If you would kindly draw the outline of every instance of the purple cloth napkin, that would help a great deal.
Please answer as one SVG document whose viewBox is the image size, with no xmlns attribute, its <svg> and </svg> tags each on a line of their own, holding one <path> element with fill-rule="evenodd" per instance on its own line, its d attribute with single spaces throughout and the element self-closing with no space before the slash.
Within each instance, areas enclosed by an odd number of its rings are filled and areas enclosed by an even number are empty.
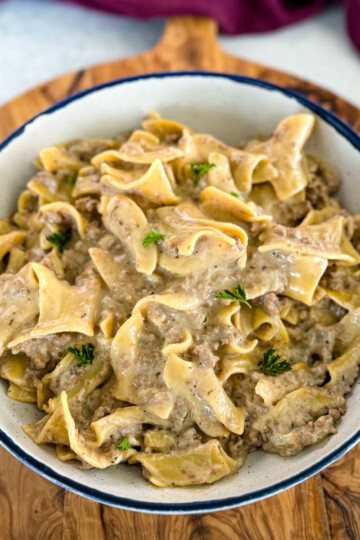
<svg viewBox="0 0 360 540">
<path fill-rule="evenodd" d="M 269 31 L 298 21 L 316 13 L 332 0 L 63 0 L 68 2 L 73 1 L 84 6 L 143 19 L 166 16 L 181 15 L 195 15 L 211 17 L 218 21 L 221 31 L 230 34 L 248 33 Z M 360 0 L 343 0 L 346 10 L 348 31 L 355 46 L 360 50 Z"/>
</svg>

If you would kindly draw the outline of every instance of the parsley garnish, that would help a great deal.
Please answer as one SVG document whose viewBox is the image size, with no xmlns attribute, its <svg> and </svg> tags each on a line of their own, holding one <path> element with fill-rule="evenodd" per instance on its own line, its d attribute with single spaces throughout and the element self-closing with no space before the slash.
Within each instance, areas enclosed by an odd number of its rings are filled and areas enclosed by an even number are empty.
<svg viewBox="0 0 360 540">
<path fill-rule="evenodd" d="M 263 358 L 262 363 L 260 367 L 260 370 L 267 375 L 276 376 L 285 372 L 291 370 L 291 365 L 288 361 L 284 360 L 280 361 L 280 355 L 277 355 L 275 349 L 270 348 L 263 354 Z"/>
<path fill-rule="evenodd" d="M 195 188 L 197 186 L 200 179 L 209 169 L 216 166 L 214 163 L 210 163 L 198 164 L 190 163 L 190 168 L 195 177 L 194 180 L 194 184 Z"/>
<path fill-rule="evenodd" d="M 76 183 L 76 176 L 68 174 L 65 178 L 66 182 L 72 187 L 74 187 Z"/>
<path fill-rule="evenodd" d="M 57 247 L 61 253 L 66 249 L 66 245 L 69 241 L 71 237 L 71 231 L 70 229 L 66 230 L 61 229 L 56 232 L 46 237 L 46 240 L 50 243 Z"/>
<path fill-rule="evenodd" d="M 159 233 L 154 229 L 152 228 L 150 233 L 144 238 L 143 243 L 142 243 L 144 247 L 147 247 L 152 244 L 158 241 L 159 240 L 164 239 L 167 235 Z"/>
<path fill-rule="evenodd" d="M 84 365 L 91 364 L 95 357 L 94 352 L 94 345 L 91 343 L 87 343 L 86 345 L 84 344 L 78 347 L 68 347 L 67 351 L 75 356 L 77 360 L 77 367 L 81 367 Z"/>
<path fill-rule="evenodd" d="M 125 451 L 130 449 L 131 447 L 128 437 L 129 436 L 125 436 L 117 446 L 117 449 L 120 450 Z"/>
<path fill-rule="evenodd" d="M 223 291 L 216 296 L 216 298 L 220 299 L 224 299 L 237 301 L 246 305 L 251 309 L 252 307 L 248 301 L 247 302 L 247 298 L 245 290 L 241 285 L 242 284 L 238 284 L 238 286 L 233 288 L 233 292 L 227 289 Z"/>
<path fill-rule="evenodd" d="M 239 194 L 235 192 L 231 192 L 230 194 L 235 197 L 238 198 L 239 198 Z"/>
</svg>

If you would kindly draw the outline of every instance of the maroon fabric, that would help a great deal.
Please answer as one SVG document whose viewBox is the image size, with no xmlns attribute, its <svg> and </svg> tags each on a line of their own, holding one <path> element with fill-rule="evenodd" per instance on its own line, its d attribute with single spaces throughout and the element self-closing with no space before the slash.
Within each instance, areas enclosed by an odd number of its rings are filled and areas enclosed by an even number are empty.
<svg viewBox="0 0 360 540">
<path fill-rule="evenodd" d="M 347 25 L 349 33 L 352 39 L 355 46 L 360 50 L 360 0 L 343 0 L 346 6 L 347 16 Z"/>
<path fill-rule="evenodd" d="M 272 30 L 298 21 L 316 13 L 332 0 L 63 0 L 92 8 L 125 15 L 141 19 L 177 15 L 199 15 L 206 16 L 216 19 L 219 23 L 221 31 L 230 34 L 261 32 Z M 346 10 L 348 31 L 356 47 L 360 50 L 360 0 L 343 0 Z"/>
</svg>

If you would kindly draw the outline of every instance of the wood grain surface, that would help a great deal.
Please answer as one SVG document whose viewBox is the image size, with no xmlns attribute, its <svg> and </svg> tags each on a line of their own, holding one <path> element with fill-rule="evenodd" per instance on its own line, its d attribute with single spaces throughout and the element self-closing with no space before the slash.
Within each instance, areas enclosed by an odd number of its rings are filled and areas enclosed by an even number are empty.
<svg viewBox="0 0 360 540">
<path fill-rule="evenodd" d="M 274 497 L 240 508 L 216 513 L 187 516 L 165 516 L 141 514 L 117 509 L 88 500 L 56 486 L 30 470 L 0 447 L 0 540 L 231 540 L 235 539 L 248 540 L 360 540 L 360 444 L 349 453 L 320 474 Z M 0 140 L 28 119 L 56 102 L 84 89 L 121 77 L 157 71 L 192 70 L 207 70 L 234 73 L 261 78 L 296 90 L 333 111 L 360 132 L 360 110 L 325 89 L 291 75 L 226 54 L 217 44 L 217 25 L 209 19 L 190 17 L 178 17 L 167 21 L 164 34 L 154 49 L 138 56 L 80 70 L 43 84 L 14 99 L 0 109 Z"/>
</svg>

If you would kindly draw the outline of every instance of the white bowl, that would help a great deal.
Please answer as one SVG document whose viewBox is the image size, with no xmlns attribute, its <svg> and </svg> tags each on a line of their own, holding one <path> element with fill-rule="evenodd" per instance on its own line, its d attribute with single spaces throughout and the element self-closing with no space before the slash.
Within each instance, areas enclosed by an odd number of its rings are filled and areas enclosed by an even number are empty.
<svg viewBox="0 0 360 540">
<path fill-rule="evenodd" d="M 158 110 L 163 116 L 172 118 L 203 132 L 209 132 L 230 143 L 272 132 L 277 123 L 287 115 L 309 110 L 317 115 L 317 122 L 308 149 L 328 161 L 342 175 L 343 183 L 340 194 L 343 205 L 352 212 L 360 212 L 360 137 L 335 116 L 297 94 L 257 80 L 228 75 L 204 73 L 171 73 L 146 76 L 117 81 L 83 92 L 56 105 L 36 117 L 14 133 L 0 145 L 0 217 L 8 216 L 14 210 L 17 197 L 32 174 L 32 160 L 41 148 L 77 137 L 109 137 L 138 126 L 143 116 L 151 109 Z M 33 404 L 24 404 L 8 399 L 5 394 L 6 384 L 2 381 L 0 391 L 0 442 L 21 461 L 55 483 L 103 503 L 137 511 L 161 513 L 190 513 L 215 511 L 241 505 L 267 497 L 298 483 L 323 469 L 356 444 L 360 438 L 359 422 L 360 388 L 357 382 L 347 400 L 348 411 L 338 424 L 338 433 L 295 457 L 287 459 L 257 451 L 247 457 L 244 467 L 235 475 L 213 485 L 190 488 L 157 489 L 151 486 L 142 477 L 139 468 L 126 465 L 100 470 L 81 471 L 77 465 L 58 461 L 52 447 L 35 445 L 22 431 L 21 425 L 35 421 L 42 416 Z"/>
</svg>

